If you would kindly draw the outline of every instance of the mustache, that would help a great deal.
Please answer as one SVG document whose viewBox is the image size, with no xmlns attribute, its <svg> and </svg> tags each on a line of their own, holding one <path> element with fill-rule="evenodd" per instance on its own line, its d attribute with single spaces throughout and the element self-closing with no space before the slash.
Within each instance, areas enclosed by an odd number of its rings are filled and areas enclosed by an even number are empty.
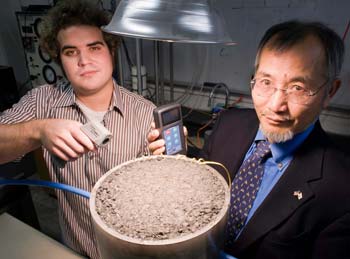
<svg viewBox="0 0 350 259">
<path fill-rule="evenodd" d="M 262 117 L 266 117 L 275 118 L 279 120 L 283 120 L 286 121 L 291 120 L 291 116 L 287 114 L 282 115 L 271 112 L 272 111 L 264 110 L 266 111 L 261 111 L 260 114 Z"/>
</svg>

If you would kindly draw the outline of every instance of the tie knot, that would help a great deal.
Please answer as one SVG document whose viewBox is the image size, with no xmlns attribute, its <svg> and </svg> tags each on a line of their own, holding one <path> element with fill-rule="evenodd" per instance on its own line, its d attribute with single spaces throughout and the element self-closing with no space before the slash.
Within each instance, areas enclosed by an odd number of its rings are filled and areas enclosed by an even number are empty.
<svg viewBox="0 0 350 259">
<path fill-rule="evenodd" d="M 271 154 L 270 146 L 269 148 L 269 142 L 264 140 L 260 141 L 259 141 L 256 148 L 255 152 L 259 157 L 263 158 L 267 157 L 266 158 Z"/>
</svg>

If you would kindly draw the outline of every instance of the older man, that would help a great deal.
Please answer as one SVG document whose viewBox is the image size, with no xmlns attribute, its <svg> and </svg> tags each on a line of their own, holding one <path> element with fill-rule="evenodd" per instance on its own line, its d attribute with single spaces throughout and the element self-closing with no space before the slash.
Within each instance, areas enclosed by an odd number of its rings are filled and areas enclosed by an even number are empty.
<svg viewBox="0 0 350 259">
<path fill-rule="evenodd" d="M 350 188 L 350 161 L 349 156 L 336 149 L 322 129 L 318 119 L 322 109 L 326 107 L 340 86 L 339 75 L 344 57 L 344 45 L 339 36 L 325 25 L 315 22 L 288 21 L 271 27 L 265 34 L 260 43 L 256 59 L 254 78 L 251 82 L 251 91 L 255 110 L 243 109 L 232 109 L 222 113 L 219 117 L 212 134 L 206 143 L 201 154 L 204 159 L 219 162 L 226 166 L 232 174 L 231 206 L 227 228 L 224 258 L 252 258 L 256 259 L 277 258 L 350 258 Z M 148 137 L 153 154 L 162 153 L 164 141 L 156 140 L 159 131 L 155 130 Z"/>
</svg>

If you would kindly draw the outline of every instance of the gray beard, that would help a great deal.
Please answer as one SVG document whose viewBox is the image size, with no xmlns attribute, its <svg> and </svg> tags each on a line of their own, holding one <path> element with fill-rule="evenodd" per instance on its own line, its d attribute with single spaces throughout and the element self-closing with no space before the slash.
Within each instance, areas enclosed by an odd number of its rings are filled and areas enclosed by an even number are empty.
<svg viewBox="0 0 350 259">
<path fill-rule="evenodd" d="M 294 133 L 292 131 L 288 130 L 287 132 L 283 133 L 277 133 L 265 131 L 260 125 L 259 127 L 262 132 L 266 138 L 267 138 L 270 143 L 282 143 L 287 141 L 293 138 L 294 137 Z"/>
</svg>

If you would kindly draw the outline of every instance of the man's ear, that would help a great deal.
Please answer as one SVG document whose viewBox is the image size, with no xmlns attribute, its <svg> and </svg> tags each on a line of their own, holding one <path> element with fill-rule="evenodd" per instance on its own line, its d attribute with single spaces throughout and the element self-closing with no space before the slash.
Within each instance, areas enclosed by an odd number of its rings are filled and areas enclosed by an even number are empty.
<svg viewBox="0 0 350 259">
<path fill-rule="evenodd" d="M 326 92 L 325 101 L 323 105 L 323 108 L 326 108 L 328 105 L 330 101 L 334 96 L 340 87 L 341 85 L 341 80 L 339 79 L 335 79 L 332 83 L 331 87 L 329 88 L 327 94 Z"/>
</svg>

